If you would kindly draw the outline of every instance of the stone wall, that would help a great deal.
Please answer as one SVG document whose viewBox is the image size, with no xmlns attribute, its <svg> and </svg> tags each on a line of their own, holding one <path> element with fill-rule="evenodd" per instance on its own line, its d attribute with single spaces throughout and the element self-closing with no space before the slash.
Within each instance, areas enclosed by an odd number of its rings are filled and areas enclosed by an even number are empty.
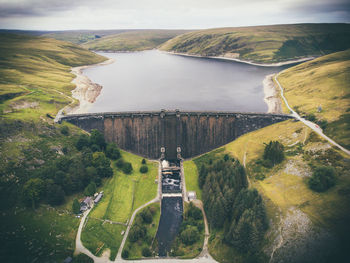
<svg viewBox="0 0 350 263">
<path fill-rule="evenodd" d="M 230 142 L 242 135 L 251 131 L 291 118 L 290 116 L 282 115 L 255 113 L 213 112 L 190 112 L 168 111 L 162 111 L 160 112 L 133 112 L 111 113 L 91 114 L 71 115 L 63 117 L 62 119 L 78 126 L 86 131 L 90 131 L 95 128 L 104 133 L 105 137 L 108 142 L 115 142 L 120 148 L 148 158 L 157 159 L 161 156 L 161 147 L 165 148 L 166 159 L 176 159 L 177 147 L 181 147 L 181 157 L 188 158 L 207 152 Z"/>
</svg>

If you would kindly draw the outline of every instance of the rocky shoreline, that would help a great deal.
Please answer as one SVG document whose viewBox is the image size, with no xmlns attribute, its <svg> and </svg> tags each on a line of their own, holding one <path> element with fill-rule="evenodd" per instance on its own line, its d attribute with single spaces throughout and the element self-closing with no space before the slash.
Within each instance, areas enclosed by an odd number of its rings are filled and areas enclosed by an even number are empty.
<svg viewBox="0 0 350 263">
<path fill-rule="evenodd" d="M 75 67 L 71 68 L 71 73 L 75 74 L 76 78 L 71 82 L 77 86 L 72 92 L 72 97 L 79 101 L 79 105 L 75 107 L 66 110 L 65 113 L 75 114 L 82 113 L 86 113 L 88 110 L 96 100 L 96 98 L 101 94 L 102 86 L 96 83 L 93 83 L 88 77 L 83 74 L 83 70 L 92 67 L 107 65 L 113 63 L 114 63 L 114 59 L 109 59 L 105 61 L 97 64 Z"/>
<path fill-rule="evenodd" d="M 282 107 L 281 100 L 279 96 L 279 94 L 274 84 L 273 78 L 274 74 L 269 74 L 271 75 L 267 75 L 263 81 L 264 93 L 264 100 L 267 105 L 268 105 L 268 109 L 267 113 L 278 114 L 282 114 Z"/>
</svg>

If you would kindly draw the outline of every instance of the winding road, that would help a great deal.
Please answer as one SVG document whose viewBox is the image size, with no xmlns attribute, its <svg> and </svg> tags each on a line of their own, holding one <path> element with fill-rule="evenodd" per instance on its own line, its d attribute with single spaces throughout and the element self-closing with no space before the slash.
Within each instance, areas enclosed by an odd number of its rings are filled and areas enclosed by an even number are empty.
<svg viewBox="0 0 350 263">
<path fill-rule="evenodd" d="M 281 96 L 285 103 L 287 107 L 290 111 L 292 116 L 298 120 L 302 122 L 309 127 L 314 131 L 333 145 L 337 147 L 341 150 L 348 155 L 350 155 L 350 151 L 346 149 L 324 134 L 322 130 L 318 125 L 299 116 L 298 113 L 293 110 L 289 105 L 284 95 L 284 91 L 281 84 L 280 83 L 277 78 L 283 71 L 282 71 L 275 75 L 274 78 L 279 87 L 281 91 Z"/>
</svg>

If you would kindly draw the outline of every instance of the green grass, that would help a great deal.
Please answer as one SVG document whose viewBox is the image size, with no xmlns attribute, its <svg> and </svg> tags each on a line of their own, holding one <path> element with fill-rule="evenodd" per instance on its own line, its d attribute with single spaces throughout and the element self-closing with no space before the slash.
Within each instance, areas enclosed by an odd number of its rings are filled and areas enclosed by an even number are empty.
<svg viewBox="0 0 350 263">
<path fill-rule="evenodd" d="M 349 115 L 348 110 L 350 107 L 350 91 L 349 87 L 350 77 L 350 49 L 342 52 L 339 52 L 324 56 L 309 62 L 304 63 L 286 70 L 280 75 L 278 79 L 284 89 L 284 94 L 289 104 L 293 109 L 297 110 L 303 115 L 314 114 L 318 120 L 326 120 L 329 124 L 326 126 L 325 133 L 333 139 L 346 147 L 350 148 L 350 136 Z M 322 111 L 318 112 L 318 106 L 322 106 Z"/>
<path fill-rule="evenodd" d="M 160 215 L 160 203 L 155 203 L 148 206 L 149 207 L 154 208 L 156 212 L 153 216 L 153 221 L 149 224 L 142 224 L 145 225 L 147 229 L 147 236 L 148 236 L 147 240 L 145 239 L 139 240 L 135 242 L 131 242 L 128 238 L 125 244 L 125 245 L 124 249 L 128 249 L 129 255 L 128 259 L 139 259 L 143 258 L 142 253 L 142 249 L 145 247 L 150 247 L 153 245 L 146 242 L 149 241 L 152 243 L 156 236 L 157 231 L 159 223 Z M 136 222 L 141 221 L 140 214 L 142 210 L 137 213 L 137 214 L 133 223 L 133 227 L 134 226 Z"/>
<path fill-rule="evenodd" d="M 279 25 L 227 28 L 220 28 L 201 30 L 187 33 L 176 37 L 168 41 L 161 46 L 162 50 L 206 56 L 215 56 L 238 57 L 241 59 L 264 63 L 278 62 L 313 55 L 321 55 L 350 48 L 349 41 L 350 37 L 349 30 L 350 25 L 344 24 L 298 24 L 294 25 Z"/>
<path fill-rule="evenodd" d="M 126 223 L 134 210 L 140 206 L 156 197 L 157 189 L 157 184 L 154 183 L 158 175 L 158 164 L 148 161 L 147 164 L 149 171 L 145 174 L 141 174 L 139 170 L 143 158 L 124 151 L 122 151 L 122 156 L 124 160 L 132 163 L 133 171 L 129 176 L 125 174 L 113 165 L 114 175 L 112 178 L 108 179 L 103 188 L 104 193 L 104 197 L 98 205 L 91 213 L 91 216 L 96 218 L 107 219 L 117 222 Z"/>
<path fill-rule="evenodd" d="M 81 239 L 85 247 L 91 251 L 94 255 L 101 256 L 107 248 L 110 250 L 110 259 L 114 260 L 117 254 L 120 245 L 123 238 L 122 231 L 125 231 L 126 227 L 122 225 L 106 223 L 94 218 L 88 217 L 88 221 L 85 226 L 81 235 Z"/>
<path fill-rule="evenodd" d="M 35 211 L 29 209 L 19 208 L 1 213 L 0 220 L 0 229 L 2 238 L 2 242 L 0 250 L 0 262 L 31 262 L 35 260 L 38 262 L 61 262 L 67 257 L 72 255 L 75 248 L 75 238 L 79 224 L 79 220 L 69 213 L 63 210 L 54 209 L 47 206 L 43 206 Z"/>
<path fill-rule="evenodd" d="M 186 186 L 186 191 L 195 191 L 197 196 L 197 199 L 202 200 L 202 191 L 199 187 L 198 182 L 198 172 L 196 164 L 191 160 L 189 161 L 185 161 L 184 164 L 184 170 Z"/>
<path fill-rule="evenodd" d="M 176 36 L 188 32 L 184 30 L 137 30 L 110 35 L 87 42 L 82 45 L 90 50 L 105 51 L 137 51 L 153 49 L 159 46 L 159 45 Z"/>
</svg>

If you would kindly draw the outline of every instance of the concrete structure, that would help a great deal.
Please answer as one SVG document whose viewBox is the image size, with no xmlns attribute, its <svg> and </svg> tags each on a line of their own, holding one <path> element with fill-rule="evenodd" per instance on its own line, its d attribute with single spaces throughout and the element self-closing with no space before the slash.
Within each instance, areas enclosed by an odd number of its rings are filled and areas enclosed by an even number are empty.
<svg viewBox="0 0 350 263">
<path fill-rule="evenodd" d="M 187 192 L 188 201 L 196 200 L 197 199 L 196 194 L 196 192 L 194 191 L 191 191 Z"/>
<path fill-rule="evenodd" d="M 241 135 L 290 118 L 290 116 L 284 115 L 257 113 L 221 112 L 193 112 L 165 111 L 163 110 L 159 112 L 136 112 L 104 113 L 82 114 L 63 116 L 61 120 L 67 121 L 87 131 L 96 129 L 103 133 L 108 142 L 115 142 L 120 148 L 151 159 L 159 159 L 162 155 L 168 160 L 173 160 L 178 158 L 180 153 L 182 158 L 190 158 L 204 153 L 226 144 L 232 141 Z"/>
</svg>

